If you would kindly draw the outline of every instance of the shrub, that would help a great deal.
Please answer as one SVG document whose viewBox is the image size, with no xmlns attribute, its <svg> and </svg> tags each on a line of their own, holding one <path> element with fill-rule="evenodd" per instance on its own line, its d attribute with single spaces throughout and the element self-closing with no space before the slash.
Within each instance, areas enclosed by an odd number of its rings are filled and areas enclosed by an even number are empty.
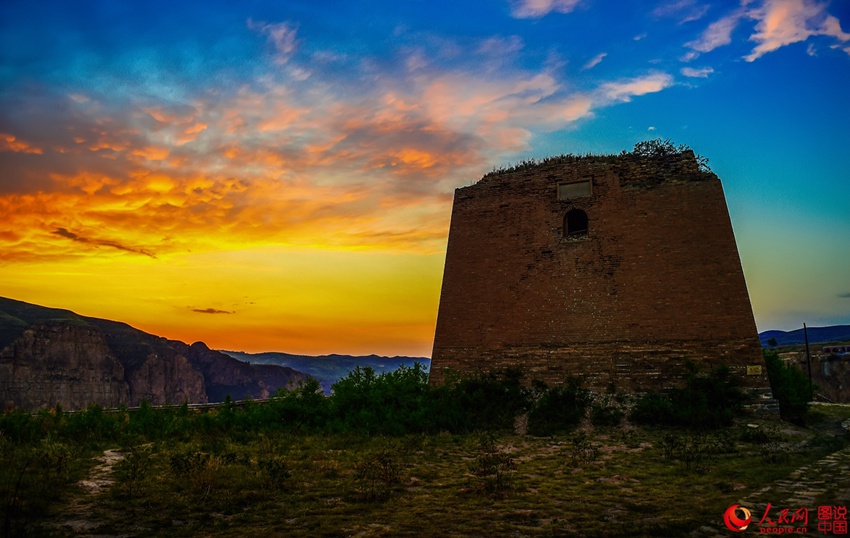
<svg viewBox="0 0 850 538">
<path fill-rule="evenodd" d="M 688 363 L 689 372 L 685 388 L 670 390 L 667 394 L 654 392 L 648 393 L 639 398 L 629 417 L 633 422 L 654 425 L 666 425 L 683 426 L 694 429 L 713 429 L 728 425 L 741 410 L 748 396 L 741 390 L 739 380 L 732 376 L 728 368 L 722 365 L 707 375 L 700 374 L 694 365 Z"/>
<path fill-rule="evenodd" d="M 656 392 L 649 392 L 640 396 L 636 402 L 628 418 L 633 422 L 648 425 L 668 424 L 674 422 L 673 418 L 674 414 L 672 399 L 667 395 Z"/>
<path fill-rule="evenodd" d="M 182 452 L 172 454 L 169 461 L 171 470 L 174 475 L 182 479 L 191 478 L 201 473 L 211 464 L 212 458 L 211 454 L 190 449 Z"/>
<path fill-rule="evenodd" d="M 602 426 L 613 427 L 620 425 L 625 414 L 620 407 L 613 403 L 609 397 L 605 397 L 602 401 L 596 401 L 591 405 L 590 418 L 592 424 L 598 427 Z"/>
<path fill-rule="evenodd" d="M 168 409 L 155 409 L 147 400 L 143 400 L 137 409 L 128 412 L 128 423 L 126 426 L 127 433 L 152 439 L 164 436 L 168 429 L 169 424 L 175 414 Z"/>
<path fill-rule="evenodd" d="M 427 416 L 429 421 L 428 429 L 432 431 L 448 431 L 454 433 L 462 433 L 508 429 L 513 427 L 515 417 L 528 409 L 530 404 L 530 393 L 521 384 L 522 372 L 517 369 L 507 369 L 463 377 L 449 376 L 445 384 L 431 391 Z"/>
<path fill-rule="evenodd" d="M 312 377 L 291 390 L 279 389 L 268 403 L 264 406 L 257 406 L 257 419 L 281 429 L 303 432 L 317 431 L 326 428 L 330 415 L 330 400 L 324 396 L 324 392 L 319 382 Z"/>
<path fill-rule="evenodd" d="M 425 420 L 428 391 L 428 378 L 422 366 L 417 363 L 412 367 L 403 366 L 394 371 L 376 375 L 371 367 L 357 367 L 344 378 L 332 385 L 331 412 L 335 421 L 335 428 L 344 431 L 353 431 L 373 434 L 378 433 L 398 435 L 410 432 L 421 431 Z"/>
<path fill-rule="evenodd" d="M 102 406 L 96 404 L 92 404 L 82 412 L 72 413 L 66 415 L 64 431 L 65 436 L 78 442 L 90 444 L 105 440 L 115 440 L 119 434 L 119 426 L 114 417 L 104 414 Z"/>
<path fill-rule="evenodd" d="M 401 464 L 390 450 L 383 450 L 377 454 L 367 458 L 356 465 L 354 475 L 357 493 L 362 500 L 371 501 L 385 500 L 392 494 L 393 490 L 401 481 Z"/>
<path fill-rule="evenodd" d="M 595 462 L 598 458 L 600 450 L 600 446 L 590 441 L 585 433 L 582 432 L 575 435 L 570 441 L 567 450 L 570 462 L 573 467 L 585 466 Z"/>
<path fill-rule="evenodd" d="M 2 536 L 25 536 L 31 533 L 30 525 L 32 520 L 45 514 L 50 504 L 56 501 L 65 487 L 70 483 L 73 454 L 70 446 L 62 442 L 53 439 L 51 430 L 46 436 L 36 443 L 15 445 L 0 436 L 0 516 L 2 520 Z"/>
<path fill-rule="evenodd" d="M 665 157 L 682 154 L 683 152 L 692 150 L 686 145 L 675 146 L 670 139 L 663 140 L 659 138 L 652 140 L 642 141 L 635 144 L 632 154 L 641 157 Z M 708 163 L 708 158 L 694 154 L 700 170 L 704 172 L 711 172 Z"/>
<path fill-rule="evenodd" d="M 141 490 L 143 483 L 149 472 L 152 463 L 151 456 L 152 451 L 150 446 L 131 445 L 124 448 L 124 458 L 115 465 L 115 476 L 120 487 L 113 491 L 123 493 L 130 499 L 134 498 Z"/>
<path fill-rule="evenodd" d="M 763 353 L 765 361 L 773 395 L 779 402 L 781 418 L 800 424 L 804 423 L 808 412 L 808 403 L 812 398 L 812 387 L 806 375 L 799 369 L 785 364 L 775 350 L 764 350 Z"/>
<path fill-rule="evenodd" d="M 515 460 L 500 448 L 496 446 L 494 437 L 488 433 L 481 437 L 479 450 L 475 461 L 469 468 L 472 475 L 478 479 L 477 490 L 495 496 L 504 496 L 511 487 L 511 478 L 517 467 Z"/>
<path fill-rule="evenodd" d="M 529 413 L 528 420 L 529 433 L 536 435 L 553 435 L 557 433 L 570 431 L 581 422 L 585 415 L 590 401 L 589 392 L 581 388 L 580 381 L 575 378 L 570 378 L 566 384 L 550 388 L 539 382 L 535 383 L 536 401 Z"/>
<path fill-rule="evenodd" d="M 41 438 L 42 433 L 42 429 L 39 424 L 42 414 L 37 417 L 25 412 L 21 410 L 12 410 L 0 415 L 0 434 L 11 443 L 18 444 L 31 443 Z"/>
<path fill-rule="evenodd" d="M 39 468 L 43 478 L 47 482 L 55 481 L 60 482 L 68 477 L 69 466 L 72 455 L 69 446 L 63 443 L 55 441 L 48 436 L 40 442 L 35 453 Z"/>
<path fill-rule="evenodd" d="M 261 458 L 257 463 L 263 482 L 266 486 L 277 490 L 282 489 L 287 481 L 291 476 L 288 465 L 285 460 L 279 457 Z"/>
<path fill-rule="evenodd" d="M 761 428 L 748 427 L 741 432 L 740 439 L 741 441 L 754 444 L 763 445 L 767 443 L 777 436 L 775 432 L 771 431 L 767 431 Z"/>
</svg>

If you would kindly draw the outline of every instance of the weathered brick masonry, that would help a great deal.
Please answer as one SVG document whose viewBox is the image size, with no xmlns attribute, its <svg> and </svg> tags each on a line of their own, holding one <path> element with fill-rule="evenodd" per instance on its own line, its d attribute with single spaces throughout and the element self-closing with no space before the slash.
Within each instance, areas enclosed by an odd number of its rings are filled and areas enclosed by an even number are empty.
<svg viewBox="0 0 850 538">
<path fill-rule="evenodd" d="M 511 171 L 490 173 L 474 185 L 456 189 L 431 366 L 431 384 L 442 383 L 447 368 L 462 372 L 519 366 L 532 378 L 556 385 L 570 375 L 581 375 L 588 386 L 604 390 L 612 381 L 618 390 L 637 391 L 667 387 L 681 379 L 686 357 L 706 370 L 725 363 L 752 388 L 768 387 L 767 375 L 747 366 L 763 366 L 753 315 L 720 180 L 712 173 L 701 170 L 692 151 L 672 155 L 646 158 L 631 154 L 603 157 L 561 157 Z M 582 211 L 587 216 L 587 232 L 582 234 Z"/>
</svg>

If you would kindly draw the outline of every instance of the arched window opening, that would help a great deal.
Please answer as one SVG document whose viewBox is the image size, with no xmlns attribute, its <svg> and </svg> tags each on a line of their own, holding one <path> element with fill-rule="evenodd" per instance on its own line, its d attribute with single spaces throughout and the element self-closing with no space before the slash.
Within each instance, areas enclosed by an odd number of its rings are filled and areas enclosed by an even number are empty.
<svg viewBox="0 0 850 538">
<path fill-rule="evenodd" d="M 566 213 L 564 221 L 564 235 L 568 237 L 574 237 L 583 236 L 588 234 L 588 216 L 583 210 L 577 209 L 572 209 Z"/>
</svg>

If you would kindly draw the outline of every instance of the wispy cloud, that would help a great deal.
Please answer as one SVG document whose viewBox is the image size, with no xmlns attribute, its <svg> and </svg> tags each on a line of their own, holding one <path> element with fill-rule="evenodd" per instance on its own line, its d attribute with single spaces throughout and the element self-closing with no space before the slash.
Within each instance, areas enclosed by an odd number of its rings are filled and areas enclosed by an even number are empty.
<svg viewBox="0 0 850 538">
<path fill-rule="evenodd" d="M 840 298 L 843 298 L 850 299 L 850 292 L 843 292 L 845 293 L 840 293 L 836 295 Z"/>
<path fill-rule="evenodd" d="M 839 20 L 826 12 L 827 4 L 822 4 L 809 0 L 765 0 L 762 5 L 748 11 L 748 16 L 757 21 L 755 32 L 749 39 L 757 43 L 756 47 L 744 59 L 751 62 L 768 53 L 790 44 L 805 41 L 812 36 L 819 35 L 832 37 L 842 43 L 850 42 L 850 34 L 842 30 Z"/>
<path fill-rule="evenodd" d="M 524 48 L 524 44 L 521 38 L 517 36 L 512 36 L 506 37 L 496 36 L 483 40 L 478 46 L 476 52 L 491 55 L 509 55 L 520 51 Z"/>
<path fill-rule="evenodd" d="M 740 21 L 745 15 L 744 10 L 736 10 L 736 11 L 710 24 L 697 39 L 686 43 L 685 46 L 691 48 L 694 52 L 686 56 L 686 61 L 695 58 L 700 53 L 704 53 L 709 52 L 719 47 L 732 43 L 732 33 L 738 25 Z"/>
<path fill-rule="evenodd" d="M 540 18 L 552 12 L 563 13 L 571 13 L 582 0 L 514 0 L 512 3 L 512 15 L 516 18 Z"/>
<path fill-rule="evenodd" d="M 697 68 L 686 67 L 681 69 L 681 74 L 687 77 L 694 78 L 706 78 L 715 71 L 710 67 L 701 68 L 697 69 Z"/>
<path fill-rule="evenodd" d="M 124 251 L 147 256 L 153 258 L 157 257 L 151 252 L 144 249 L 128 246 L 116 241 L 100 239 L 81 236 L 75 233 L 71 232 L 64 228 L 58 228 L 51 233 L 77 242 L 89 244 L 96 246 L 104 246 Z"/>
<path fill-rule="evenodd" d="M 654 73 L 648 75 L 621 81 L 606 83 L 599 88 L 598 93 L 604 102 L 629 102 L 633 97 L 658 92 L 673 85 L 673 77 L 666 73 Z"/>
<path fill-rule="evenodd" d="M 592 68 L 601 63 L 603 59 L 608 55 L 603 52 L 598 54 L 589 60 L 582 68 L 582 70 L 587 70 Z"/>
<path fill-rule="evenodd" d="M 192 308 L 191 311 L 196 313 L 209 314 L 233 314 L 236 312 L 232 311 L 220 310 L 212 308 L 201 309 L 197 308 Z"/>
<path fill-rule="evenodd" d="M 675 0 L 673 1 L 665 2 L 657 6 L 652 12 L 653 16 L 659 18 L 678 18 L 681 24 L 701 19 L 710 9 L 710 5 L 698 3 L 696 0 Z"/>
<path fill-rule="evenodd" d="M 750 63 L 768 53 L 790 44 L 807 41 L 812 36 L 828 36 L 838 41 L 832 47 L 839 48 L 845 43 L 850 42 L 850 34 L 843 30 L 838 19 L 826 12 L 827 4 L 818 3 L 813 0 L 764 0 L 756 5 L 749 1 L 742 1 L 742 6 L 709 25 L 698 38 L 684 44 L 691 50 L 682 57 L 682 61 L 690 61 L 702 54 L 732 43 L 733 33 L 744 18 L 757 21 L 754 32 L 748 39 L 757 45 L 744 59 Z M 813 56 L 814 49 L 811 43 L 806 52 Z M 849 54 L 850 47 L 846 47 Z"/>
<path fill-rule="evenodd" d="M 275 58 L 278 63 L 286 63 L 296 49 L 296 40 L 297 28 L 292 24 L 288 22 L 274 23 L 270 23 L 248 19 L 247 26 L 251 29 L 265 35 L 275 48 Z"/>
</svg>

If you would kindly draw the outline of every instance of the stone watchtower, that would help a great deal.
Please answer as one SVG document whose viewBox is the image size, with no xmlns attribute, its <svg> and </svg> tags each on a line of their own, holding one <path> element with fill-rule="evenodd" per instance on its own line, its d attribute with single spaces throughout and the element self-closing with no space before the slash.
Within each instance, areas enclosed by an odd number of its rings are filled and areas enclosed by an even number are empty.
<svg viewBox="0 0 850 538">
<path fill-rule="evenodd" d="M 528 378 L 556 384 L 575 374 L 590 388 L 603 389 L 613 383 L 617 390 L 641 391 L 673 385 L 681 378 L 688 358 L 704 371 L 725 364 L 751 388 L 769 387 L 755 323 L 720 180 L 715 174 L 702 169 L 692 150 L 678 150 L 649 155 L 633 153 L 616 156 L 563 156 L 488 174 L 475 184 L 456 190 L 431 365 L 431 384 L 441 384 L 448 369 L 464 373 L 520 366 Z"/>
</svg>

